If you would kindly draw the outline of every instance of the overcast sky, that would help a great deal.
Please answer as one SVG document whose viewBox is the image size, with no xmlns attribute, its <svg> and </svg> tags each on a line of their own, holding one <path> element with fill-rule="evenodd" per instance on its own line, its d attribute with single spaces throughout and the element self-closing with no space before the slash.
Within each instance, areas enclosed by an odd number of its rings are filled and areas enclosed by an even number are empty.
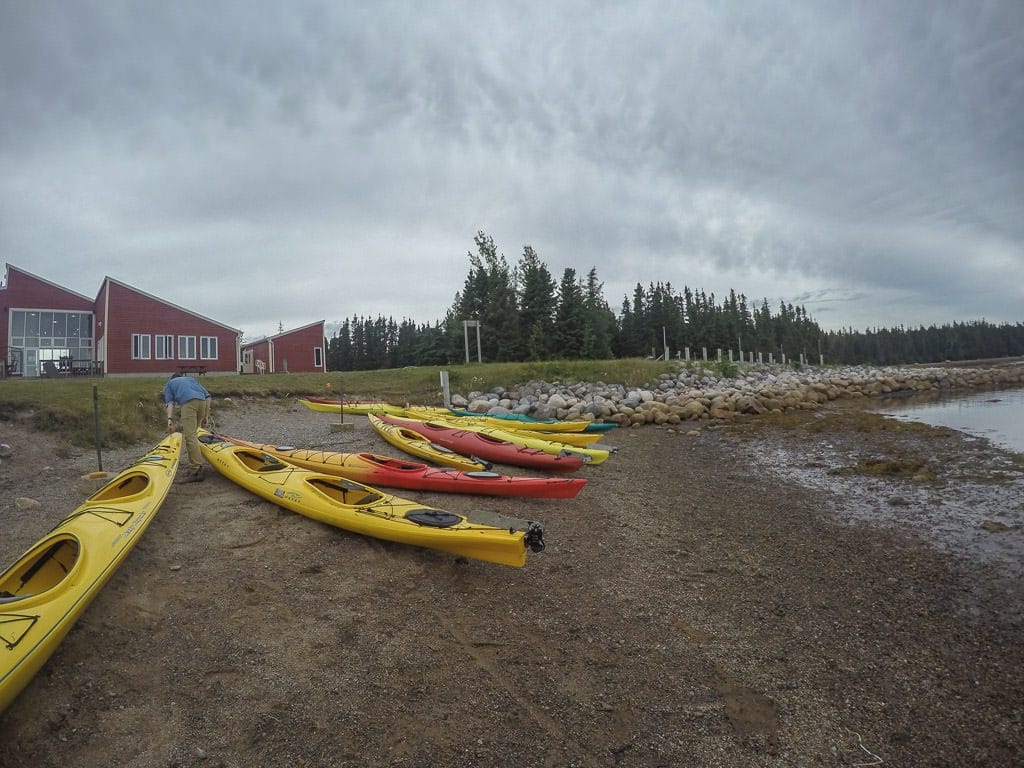
<svg viewBox="0 0 1024 768">
<path fill-rule="evenodd" d="M 582 277 L 594 266 L 616 313 L 636 283 L 667 282 L 724 296 L 731 287 L 757 301 L 802 303 L 825 328 L 930 324 L 971 320 L 1024 322 L 1024 3 L 1019 0 L 623 2 L 113 2 L 0 1 L 0 259 L 92 298 L 106 275 L 244 331 L 247 338 L 352 315 L 441 320 L 466 278 L 475 232 L 488 232 L 512 266 L 531 244 L 557 280 L 569 266 Z"/>
</svg>

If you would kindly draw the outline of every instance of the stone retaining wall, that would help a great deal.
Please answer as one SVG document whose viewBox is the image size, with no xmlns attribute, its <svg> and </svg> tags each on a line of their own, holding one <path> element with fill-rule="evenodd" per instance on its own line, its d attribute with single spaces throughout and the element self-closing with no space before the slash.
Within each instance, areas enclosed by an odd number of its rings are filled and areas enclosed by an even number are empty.
<svg viewBox="0 0 1024 768">
<path fill-rule="evenodd" d="M 706 370 L 695 372 L 684 369 L 677 374 L 664 374 L 649 388 L 632 388 L 600 382 L 563 384 L 534 381 L 508 390 L 499 387 L 488 393 L 476 392 L 452 396 L 452 405 L 483 414 L 520 413 L 541 418 L 607 420 L 626 427 L 647 424 L 673 424 L 704 419 L 730 420 L 738 416 L 783 412 L 798 409 L 816 409 L 829 400 L 867 398 L 889 395 L 1024 386 L 1024 367 L 984 368 L 876 368 L 862 367 L 785 369 L 778 365 L 745 368 L 734 378 L 721 378 Z"/>
</svg>

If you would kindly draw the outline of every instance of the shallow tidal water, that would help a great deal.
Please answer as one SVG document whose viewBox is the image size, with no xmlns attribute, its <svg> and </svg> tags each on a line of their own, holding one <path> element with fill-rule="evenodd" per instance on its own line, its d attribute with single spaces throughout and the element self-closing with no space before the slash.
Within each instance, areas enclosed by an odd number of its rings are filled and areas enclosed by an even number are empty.
<svg viewBox="0 0 1024 768">
<path fill-rule="evenodd" d="M 764 469 L 803 486 L 828 492 L 830 513 L 849 524 L 867 524 L 908 532 L 931 546 L 973 562 L 994 566 L 1003 577 L 1018 582 L 1024 577 L 1024 462 L 1022 456 L 979 432 L 946 438 L 953 442 L 941 448 L 916 429 L 901 435 L 806 432 L 796 435 L 776 434 L 774 438 L 758 439 L 752 447 L 751 458 Z M 884 457 L 893 451 L 927 458 L 936 477 L 928 479 L 871 475 L 849 470 L 865 458 Z M 1011 406 L 1024 392 L 1015 390 L 1010 398 L 1005 391 L 978 393 L 982 399 L 1005 399 Z M 819 412 L 815 418 L 826 419 L 828 414 Z"/>
<path fill-rule="evenodd" d="M 984 438 L 1005 449 L 1024 453 L 1024 388 L 1016 389 L 978 392 L 965 395 L 906 399 L 891 398 L 881 402 L 877 412 L 902 420 L 917 421 L 931 425 L 955 429 L 977 438 Z"/>
</svg>

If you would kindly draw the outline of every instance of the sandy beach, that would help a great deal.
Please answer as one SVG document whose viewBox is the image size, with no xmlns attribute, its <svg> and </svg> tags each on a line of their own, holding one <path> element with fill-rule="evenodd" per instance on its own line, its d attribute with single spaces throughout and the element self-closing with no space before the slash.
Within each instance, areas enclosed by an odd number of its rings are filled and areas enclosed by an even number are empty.
<svg viewBox="0 0 1024 768">
<path fill-rule="evenodd" d="M 201 484 L 176 485 L 146 535 L 39 675 L 0 718 L 0 766 L 581 766 L 1011 766 L 1024 754 L 1024 601 L 1019 568 L 1024 547 L 1024 464 L 1020 458 L 954 432 L 903 424 L 835 403 L 820 410 L 715 423 L 616 429 L 602 442 L 619 448 L 608 462 L 581 470 L 589 485 L 569 502 L 417 494 L 427 504 L 463 512 L 484 509 L 545 523 L 547 548 L 517 570 L 355 536 L 274 507 L 214 474 Z M 96 465 L 95 453 L 67 449 L 12 418 L 3 423 L 3 440 L 16 452 L 0 465 L 5 529 L 0 555 L 7 564 L 82 500 L 73 482 Z M 304 446 L 395 454 L 358 416 L 349 432 L 330 432 L 330 417 L 295 405 L 252 401 L 217 404 L 217 429 L 239 437 Z M 104 454 L 105 468 L 117 471 L 147 450 L 143 446 Z"/>
</svg>

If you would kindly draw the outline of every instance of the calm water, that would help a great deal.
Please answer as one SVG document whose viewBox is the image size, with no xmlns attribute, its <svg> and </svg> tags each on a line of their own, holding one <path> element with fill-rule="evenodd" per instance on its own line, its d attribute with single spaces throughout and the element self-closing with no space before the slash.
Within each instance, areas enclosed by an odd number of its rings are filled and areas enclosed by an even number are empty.
<svg viewBox="0 0 1024 768">
<path fill-rule="evenodd" d="M 954 429 L 973 435 L 988 438 L 992 443 L 1013 451 L 1024 452 L 1024 388 L 981 392 L 929 401 L 891 399 L 878 408 L 880 412 L 901 419 L 916 421 Z"/>
</svg>

